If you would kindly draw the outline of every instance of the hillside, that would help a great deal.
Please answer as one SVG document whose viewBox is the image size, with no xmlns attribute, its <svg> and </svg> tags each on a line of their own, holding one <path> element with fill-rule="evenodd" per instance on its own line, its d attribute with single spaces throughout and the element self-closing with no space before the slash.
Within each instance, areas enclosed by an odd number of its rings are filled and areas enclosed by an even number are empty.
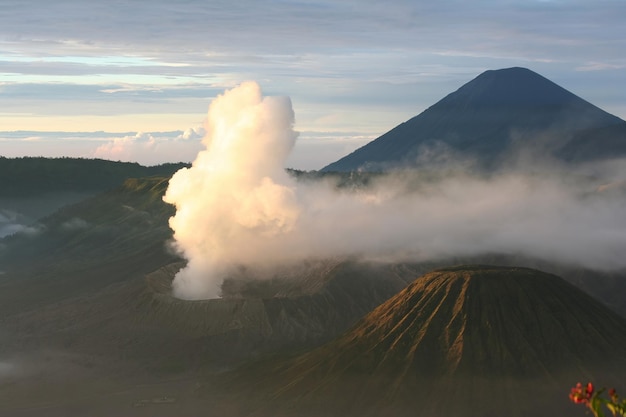
<svg viewBox="0 0 626 417">
<path fill-rule="evenodd" d="M 581 162 L 626 155 L 626 122 L 600 109 L 538 74 L 524 68 L 508 68 L 499 70 L 486 71 L 416 116 L 348 155 L 322 169 L 324 171 L 386 170 L 390 168 L 421 166 L 428 163 L 436 163 L 439 157 L 445 162 L 451 158 L 474 164 L 480 168 L 494 169 L 522 154 L 543 158 L 547 156 L 568 162 Z M 423 153 L 429 158 L 420 158 Z"/>
<path fill-rule="evenodd" d="M 35 307 L 41 303 L 57 302 L 85 291 L 92 291 L 129 278 L 143 275 L 178 258 L 168 252 L 165 243 L 173 235 L 166 222 L 175 209 L 161 201 L 169 180 L 157 177 L 148 179 L 127 179 L 122 186 L 63 208 L 43 219 L 28 233 L 20 233 L 0 239 L 0 263 L 3 272 L 0 276 L 0 312 L 5 315 L 13 311 L 22 311 Z"/>
<path fill-rule="evenodd" d="M 75 203 L 99 193 L 119 187 L 126 179 L 153 176 L 169 177 L 186 164 L 166 164 L 149 167 L 145 167 L 135 163 L 116 162 L 96 159 L 28 157 L 22 158 L 7 158 L 0 156 L 0 238 L 22 231 L 28 231 L 36 221 L 67 205 Z"/>
</svg>

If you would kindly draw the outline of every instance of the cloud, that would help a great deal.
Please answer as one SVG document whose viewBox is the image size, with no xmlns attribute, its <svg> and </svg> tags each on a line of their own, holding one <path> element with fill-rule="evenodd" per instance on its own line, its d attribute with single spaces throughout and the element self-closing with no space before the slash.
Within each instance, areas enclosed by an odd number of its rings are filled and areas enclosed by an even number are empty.
<svg viewBox="0 0 626 417">
<path fill-rule="evenodd" d="M 330 163 L 337 160 L 373 140 L 376 136 L 364 134 L 360 132 L 345 132 L 337 131 L 335 132 L 301 132 L 296 145 L 286 161 L 286 166 L 292 168 L 303 170 L 317 170 Z"/>
<path fill-rule="evenodd" d="M 142 155 L 152 152 L 156 143 L 154 139 L 150 134 L 139 132 L 136 135 L 117 138 L 105 144 L 99 146 L 95 151 L 93 155 L 94 157 L 99 158 L 124 161 L 131 161 L 135 160 Z"/>
<path fill-rule="evenodd" d="M 295 52 L 304 48 L 339 47 L 387 46 L 392 38 L 399 46 L 415 45 L 415 39 L 423 39 L 435 30 L 439 36 L 426 37 L 434 44 L 449 44 L 451 36 L 465 43 L 479 36 L 478 40 L 493 38 L 494 29 L 516 31 L 521 35 L 530 34 L 534 31 L 556 38 L 566 36 L 590 38 L 590 34 L 614 41 L 614 33 L 601 34 L 604 22 L 610 28 L 612 22 L 619 22 L 619 13 L 624 7 L 620 1 L 603 1 L 596 5 L 581 1 L 559 2 L 512 2 L 482 1 L 467 5 L 463 3 L 446 1 L 435 4 L 422 1 L 398 1 L 383 5 L 375 1 L 361 1 L 357 10 L 351 1 L 327 1 L 297 2 L 271 1 L 260 3 L 249 0 L 233 5 L 218 5 L 195 0 L 173 10 L 166 0 L 156 0 L 147 7 L 142 3 L 131 2 L 120 5 L 86 3 L 58 2 L 41 7 L 41 0 L 15 2 L 11 13 L 1 19 L 3 30 L 14 42 L 36 40 L 46 46 L 46 41 L 56 41 L 55 48 L 80 49 L 87 52 L 99 46 L 124 44 L 130 42 L 135 50 L 140 46 L 174 52 L 173 47 L 187 46 L 189 49 L 180 53 L 206 50 L 206 38 L 212 39 L 213 48 L 220 50 L 232 50 L 273 52 L 278 44 L 284 50 Z M 578 27 L 570 27 L 571 21 L 587 22 L 585 33 L 576 34 Z M 404 39 L 398 35 L 404 33 L 422 36 Z M 135 25 L 134 16 L 140 16 L 145 24 Z M 14 17 L 22 14 L 30 16 L 28 22 Z M 108 19 L 88 19 L 88 17 L 105 15 Z M 309 45 L 303 43 L 308 39 L 316 39 Z M 185 22 L 185 30 L 181 30 L 180 21 Z M 119 30 L 110 30 L 112 22 Z M 560 19 L 554 19 L 552 14 L 559 14 Z M 22 32 L 26 24 L 30 32 Z M 451 32 L 445 28 L 457 28 Z M 18 37 L 18 33 L 29 33 Z"/>
<path fill-rule="evenodd" d="M 576 67 L 576 71 L 594 71 L 617 70 L 621 70 L 626 68 L 626 64 L 623 60 L 621 63 L 591 62 L 586 63 L 583 65 Z"/>
<path fill-rule="evenodd" d="M 64 230 L 69 231 L 76 231 L 80 230 L 85 229 L 89 226 L 88 222 L 83 219 L 76 217 L 72 218 L 61 224 L 61 228 Z"/>
<path fill-rule="evenodd" d="M 93 132 L 46 132 L 18 131 L 0 132 L 0 139 L 5 157 L 39 156 L 58 157 L 72 157 L 95 158 L 136 162 L 146 165 L 154 165 L 169 162 L 191 162 L 201 148 L 201 139 L 204 135 L 204 128 L 199 126 L 183 130 L 159 132 L 129 132 L 121 133 L 97 131 Z"/>
<path fill-rule="evenodd" d="M 193 140 L 202 139 L 206 133 L 204 128 L 203 127 L 199 127 L 197 128 L 189 128 L 185 130 L 182 134 L 176 137 L 177 140 Z"/>
<path fill-rule="evenodd" d="M 22 234 L 28 236 L 35 236 L 41 233 L 43 229 L 39 226 L 29 226 L 17 223 L 0 223 L 0 238 L 16 234 Z"/>
<path fill-rule="evenodd" d="M 456 1 L 431 2 L 400 0 L 384 5 L 375 1 L 361 1 L 356 9 L 351 1 L 312 1 L 308 2 L 276 1 L 258 2 L 247 0 L 233 4 L 216 4 L 195 0 L 173 9 L 167 0 L 155 0 L 149 4 L 130 2 L 124 4 L 59 2 L 45 4 L 40 0 L 14 2 L 11 12 L 0 16 L 0 35 L 5 41 L 0 66 L 5 73 L 28 75 L 50 75 L 49 83 L 59 82 L 59 76 L 70 75 L 76 84 L 109 84 L 124 80 L 126 84 L 151 85 L 146 79 L 158 80 L 152 87 L 174 81 L 199 84 L 191 90 L 210 85 L 221 88 L 250 78 L 263 79 L 265 84 L 282 85 L 288 82 L 297 83 L 311 95 L 316 91 L 306 88 L 308 82 L 350 80 L 361 86 L 377 82 L 409 84 L 428 75 L 454 76 L 458 81 L 485 69 L 514 64 L 543 62 L 542 68 L 553 68 L 561 73 L 581 64 L 581 55 L 587 62 L 600 62 L 608 68 L 624 62 L 620 53 L 626 46 L 622 17 L 626 6 L 619 0 L 591 3 L 579 0 L 565 2 L 481 1 L 468 4 Z M 135 25 L 134 16 L 141 16 L 143 25 Z M 360 89 L 350 88 L 346 93 L 358 93 Z M 292 88 L 288 91 L 293 95 L 299 91 Z M 90 76 L 79 83 L 80 76 Z M 105 90 L 120 91 L 115 86 Z"/>
<path fill-rule="evenodd" d="M 138 162 L 144 165 L 154 165 L 166 162 L 184 162 L 193 160 L 198 152 L 201 148 L 200 141 L 204 133 L 204 128 L 190 128 L 175 136 L 167 137 L 156 137 L 149 133 L 139 132 L 135 135 L 116 138 L 97 147 L 91 156 L 104 159 L 134 162 Z"/>
<path fill-rule="evenodd" d="M 36 234 L 40 231 L 37 227 L 30 227 L 23 223 L 27 220 L 20 214 L 11 210 L 0 208 L 0 238 L 19 233 L 22 233 L 32 235 Z"/>
</svg>

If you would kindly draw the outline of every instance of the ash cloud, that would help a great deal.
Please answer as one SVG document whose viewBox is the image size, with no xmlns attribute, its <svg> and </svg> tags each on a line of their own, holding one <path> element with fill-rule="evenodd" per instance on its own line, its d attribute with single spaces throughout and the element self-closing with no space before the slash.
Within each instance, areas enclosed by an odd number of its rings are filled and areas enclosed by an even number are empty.
<svg viewBox="0 0 626 417">
<path fill-rule="evenodd" d="M 169 220 L 174 233 L 174 247 L 189 263 L 175 278 L 173 285 L 175 296 L 194 299 L 219 297 L 222 281 L 241 266 L 259 268 L 314 258 L 354 256 L 386 260 L 430 260 L 495 253 L 520 255 L 603 270 L 626 268 L 626 228 L 625 193 L 626 165 L 623 161 L 583 166 L 575 175 L 558 166 L 520 166 L 489 175 L 468 173 L 467 164 L 460 170 L 454 159 L 436 157 L 437 170 L 402 171 L 374 178 L 367 187 L 341 188 L 331 177 L 318 181 L 296 181 L 285 173 L 284 165 L 298 135 L 293 131 L 294 116 L 289 98 L 263 97 L 257 83 L 245 83 L 217 97 L 210 105 L 203 150 L 198 155 L 191 168 L 180 170 L 172 179 L 164 199 L 177 207 L 176 215 Z M 425 153 L 422 158 L 435 158 Z"/>
</svg>

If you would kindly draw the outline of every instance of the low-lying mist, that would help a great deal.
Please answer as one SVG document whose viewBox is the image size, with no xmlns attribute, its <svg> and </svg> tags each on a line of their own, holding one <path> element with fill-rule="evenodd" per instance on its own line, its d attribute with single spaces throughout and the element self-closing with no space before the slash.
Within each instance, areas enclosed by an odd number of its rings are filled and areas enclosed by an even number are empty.
<svg viewBox="0 0 626 417">
<path fill-rule="evenodd" d="M 245 83 L 217 97 L 209 107 L 204 146 L 191 167 L 179 170 L 171 179 L 164 201 L 176 205 L 176 214 L 169 221 L 174 233 L 174 247 L 189 263 L 175 277 L 173 285 L 175 296 L 187 299 L 215 298 L 220 296 L 220 285 L 233 269 L 241 266 L 258 267 L 295 262 L 305 259 L 348 256 L 354 255 L 377 260 L 432 260 L 494 253 L 520 255 L 603 270 L 626 268 L 626 193 L 623 181 L 626 177 L 626 163 L 621 161 L 577 167 L 576 172 L 569 172 L 567 166 L 535 162 L 513 163 L 495 173 L 486 174 L 470 170 L 466 161 L 458 165 L 453 158 L 429 155 L 439 163 L 420 170 L 405 170 L 372 177 L 367 186 L 338 187 L 336 177 L 326 176 L 318 180 L 297 180 L 285 172 L 284 165 L 297 137 L 293 129 L 294 115 L 289 98 L 263 97 L 257 83 Z"/>
</svg>

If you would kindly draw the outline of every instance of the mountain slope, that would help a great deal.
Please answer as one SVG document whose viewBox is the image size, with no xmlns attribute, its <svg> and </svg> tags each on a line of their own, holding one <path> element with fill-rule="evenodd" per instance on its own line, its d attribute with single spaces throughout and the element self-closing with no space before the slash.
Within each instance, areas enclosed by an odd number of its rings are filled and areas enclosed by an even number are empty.
<svg viewBox="0 0 626 417">
<path fill-rule="evenodd" d="M 20 233 L 0 239 L 0 263 L 3 272 L 0 276 L 0 312 L 3 316 L 75 296 L 85 291 L 93 291 L 133 277 L 141 277 L 145 274 L 178 258 L 167 251 L 166 242 L 173 234 L 166 221 L 174 212 L 174 208 L 161 200 L 168 184 L 168 179 L 156 177 L 143 179 L 127 179 L 122 186 L 61 209 L 40 221 L 30 233 Z"/>
<path fill-rule="evenodd" d="M 524 68 L 509 68 L 484 72 L 418 115 L 343 158 L 323 168 L 322 171 L 384 170 L 391 167 L 414 166 L 422 162 L 418 160 L 421 152 L 429 152 L 431 158 L 439 153 L 467 158 L 484 167 L 493 168 L 499 163 L 499 159 L 518 151 L 531 152 L 541 155 L 547 152 L 560 159 L 574 161 L 621 155 L 626 155 L 626 122 L 596 107 L 538 74 Z M 596 136 L 601 136 L 600 142 L 596 144 Z M 610 150 L 602 147 L 610 146 Z"/>
<path fill-rule="evenodd" d="M 559 389 L 564 393 L 571 382 L 594 376 L 606 383 L 619 382 L 626 364 L 626 321 L 581 291 L 556 276 L 525 268 L 481 266 L 464 266 L 437 270 L 420 277 L 408 287 L 371 312 L 349 331 L 334 341 L 280 366 L 268 374 L 279 376 L 268 377 L 277 388 L 269 397 L 274 403 L 289 404 L 295 409 L 314 409 L 327 415 L 385 415 L 393 410 L 394 415 L 550 415 L 568 408 L 559 398 Z"/>
</svg>

